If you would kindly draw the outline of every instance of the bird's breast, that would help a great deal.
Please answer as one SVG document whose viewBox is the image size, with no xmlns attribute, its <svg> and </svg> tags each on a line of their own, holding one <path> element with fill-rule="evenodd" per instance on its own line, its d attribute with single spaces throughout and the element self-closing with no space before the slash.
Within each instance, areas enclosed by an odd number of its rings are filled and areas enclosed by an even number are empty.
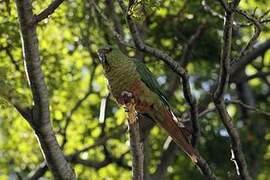
<svg viewBox="0 0 270 180">
<path fill-rule="evenodd" d="M 132 64 L 124 64 L 126 65 L 122 65 L 116 66 L 111 68 L 111 70 L 105 73 L 105 75 L 108 81 L 108 84 L 110 91 L 112 94 L 116 99 L 116 100 L 120 97 L 122 92 L 125 91 L 129 91 L 129 90 L 134 83 L 134 81 L 138 80 L 139 79 L 139 75 L 137 71 L 136 72 L 136 67 Z"/>
</svg>

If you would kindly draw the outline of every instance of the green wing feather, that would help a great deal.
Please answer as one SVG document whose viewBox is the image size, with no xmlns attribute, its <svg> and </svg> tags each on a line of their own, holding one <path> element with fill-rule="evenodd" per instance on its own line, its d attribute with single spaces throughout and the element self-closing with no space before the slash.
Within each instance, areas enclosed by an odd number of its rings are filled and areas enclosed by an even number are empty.
<svg viewBox="0 0 270 180">
<path fill-rule="evenodd" d="M 169 107 L 170 107 L 166 97 L 163 91 L 162 91 L 160 86 L 157 81 L 154 77 L 152 73 L 150 71 L 146 66 L 145 64 L 137 60 L 134 60 L 134 65 L 135 63 L 136 67 L 137 70 L 140 75 L 141 79 L 147 86 L 150 90 L 157 94 L 164 103 Z"/>
</svg>

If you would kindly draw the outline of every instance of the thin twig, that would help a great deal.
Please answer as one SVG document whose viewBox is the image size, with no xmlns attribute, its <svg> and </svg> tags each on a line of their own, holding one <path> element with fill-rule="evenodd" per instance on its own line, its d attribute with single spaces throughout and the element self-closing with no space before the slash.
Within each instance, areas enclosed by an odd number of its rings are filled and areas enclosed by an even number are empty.
<svg viewBox="0 0 270 180">
<path fill-rule="evenodd" d="M 45 161 L 41 163 L 38 167 L 38 168 L 31 172 L 30 173 L 27 178 L 29 180 L 37 180 L 41 177 L 47 172 L 48 168 L 48 167 Z"/>
<path fill-rule="evenodd" d="M 96 142 L 92 145 L 90 145 L 79 150 L 74 153 L 75 154 L 79 154 L 83 152 L 89 151 L 89 150 L 101 145 L 105 144 L 108 140 L 115 138 L 119 138 L 122 135 L 127 131 L 127 128 L 121 128 L 117 130 L 116 130 L 109 135 L 101 137 L 95 141 Z"/>
<path fill-rule="evenodd" d="M 268 116 L 270 116 L 270 112 L 263 111 L 257 108 L 244 103 L 240 100 L 228 100 L 227 103 L 237 104 L 245 108 L 256 112 L 256 113 Z"/>
<path fill-rule="evenodd" d="M 236 12 L 246 18 L 246 19 L 254 24 L 255 30 L 253 35 L 247 44 L 241 51 L 238 59 L 242 58 L 247 52 L 254 44 L 255 42 L 258 38 L 261 32 L 261 25 L 259 21 L 253 17 L 248 15 L 245 11 L 237 9 L 236 8 Z"/>
</svg>

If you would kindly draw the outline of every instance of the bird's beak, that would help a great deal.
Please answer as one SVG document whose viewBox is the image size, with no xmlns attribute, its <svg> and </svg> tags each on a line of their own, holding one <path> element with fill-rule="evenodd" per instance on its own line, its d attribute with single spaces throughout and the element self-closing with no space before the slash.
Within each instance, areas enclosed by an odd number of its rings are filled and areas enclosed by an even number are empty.
<svg viewBox="0 0 270 180">
<path fill-rule="evenodd" d="M 98 56 L 101 64 L 105 63 L 106 61 L 106 55 L 113 50 L 111 49 L 113 48 L 107 47 L 106 48 L 102 48 L 98 49 Z"/>
</svg>

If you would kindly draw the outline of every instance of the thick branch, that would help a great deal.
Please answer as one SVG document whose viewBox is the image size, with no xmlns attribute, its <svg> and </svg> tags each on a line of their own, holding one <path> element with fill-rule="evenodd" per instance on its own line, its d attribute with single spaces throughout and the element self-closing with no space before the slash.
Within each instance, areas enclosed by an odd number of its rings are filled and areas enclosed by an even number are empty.
<svg viewBox="0 0 270 180">
<path fill-rule="evenodd" d="M 49 102 L 48 91 L 44 80 L 44 76 L 41 69 L 38 42 L 36 31 L 35 23 L 33 23 L 34 16 L 32 10 L 32 5 L 30 0 L 16 0 L 16 2 L 19 19 L 23 45 L 24 59 L 26 66 L 26 70 L 29 82 L 33 96 L 34 106 L 32 113 L 32 117 L 29 121 L 37 136 L 49 167 L 50 168 L 55 179 L 75 179 L 75 175 L 71 167 L 66 160 L 58 144 L 54 133 L 52 127 L 50 120 Z"/>
<path fill-rule="evenodd" d="M 262 43 L 258 44 L 253 50 L 246 54 L 236 62 L 235 62 L 231 65 L 230 72 L 233 75 L 238 72 L 244 68 L 253 61 L 259 56 L 263 54 L 265 52 L 270 48 L 270 38 Z"/>
</svg>

